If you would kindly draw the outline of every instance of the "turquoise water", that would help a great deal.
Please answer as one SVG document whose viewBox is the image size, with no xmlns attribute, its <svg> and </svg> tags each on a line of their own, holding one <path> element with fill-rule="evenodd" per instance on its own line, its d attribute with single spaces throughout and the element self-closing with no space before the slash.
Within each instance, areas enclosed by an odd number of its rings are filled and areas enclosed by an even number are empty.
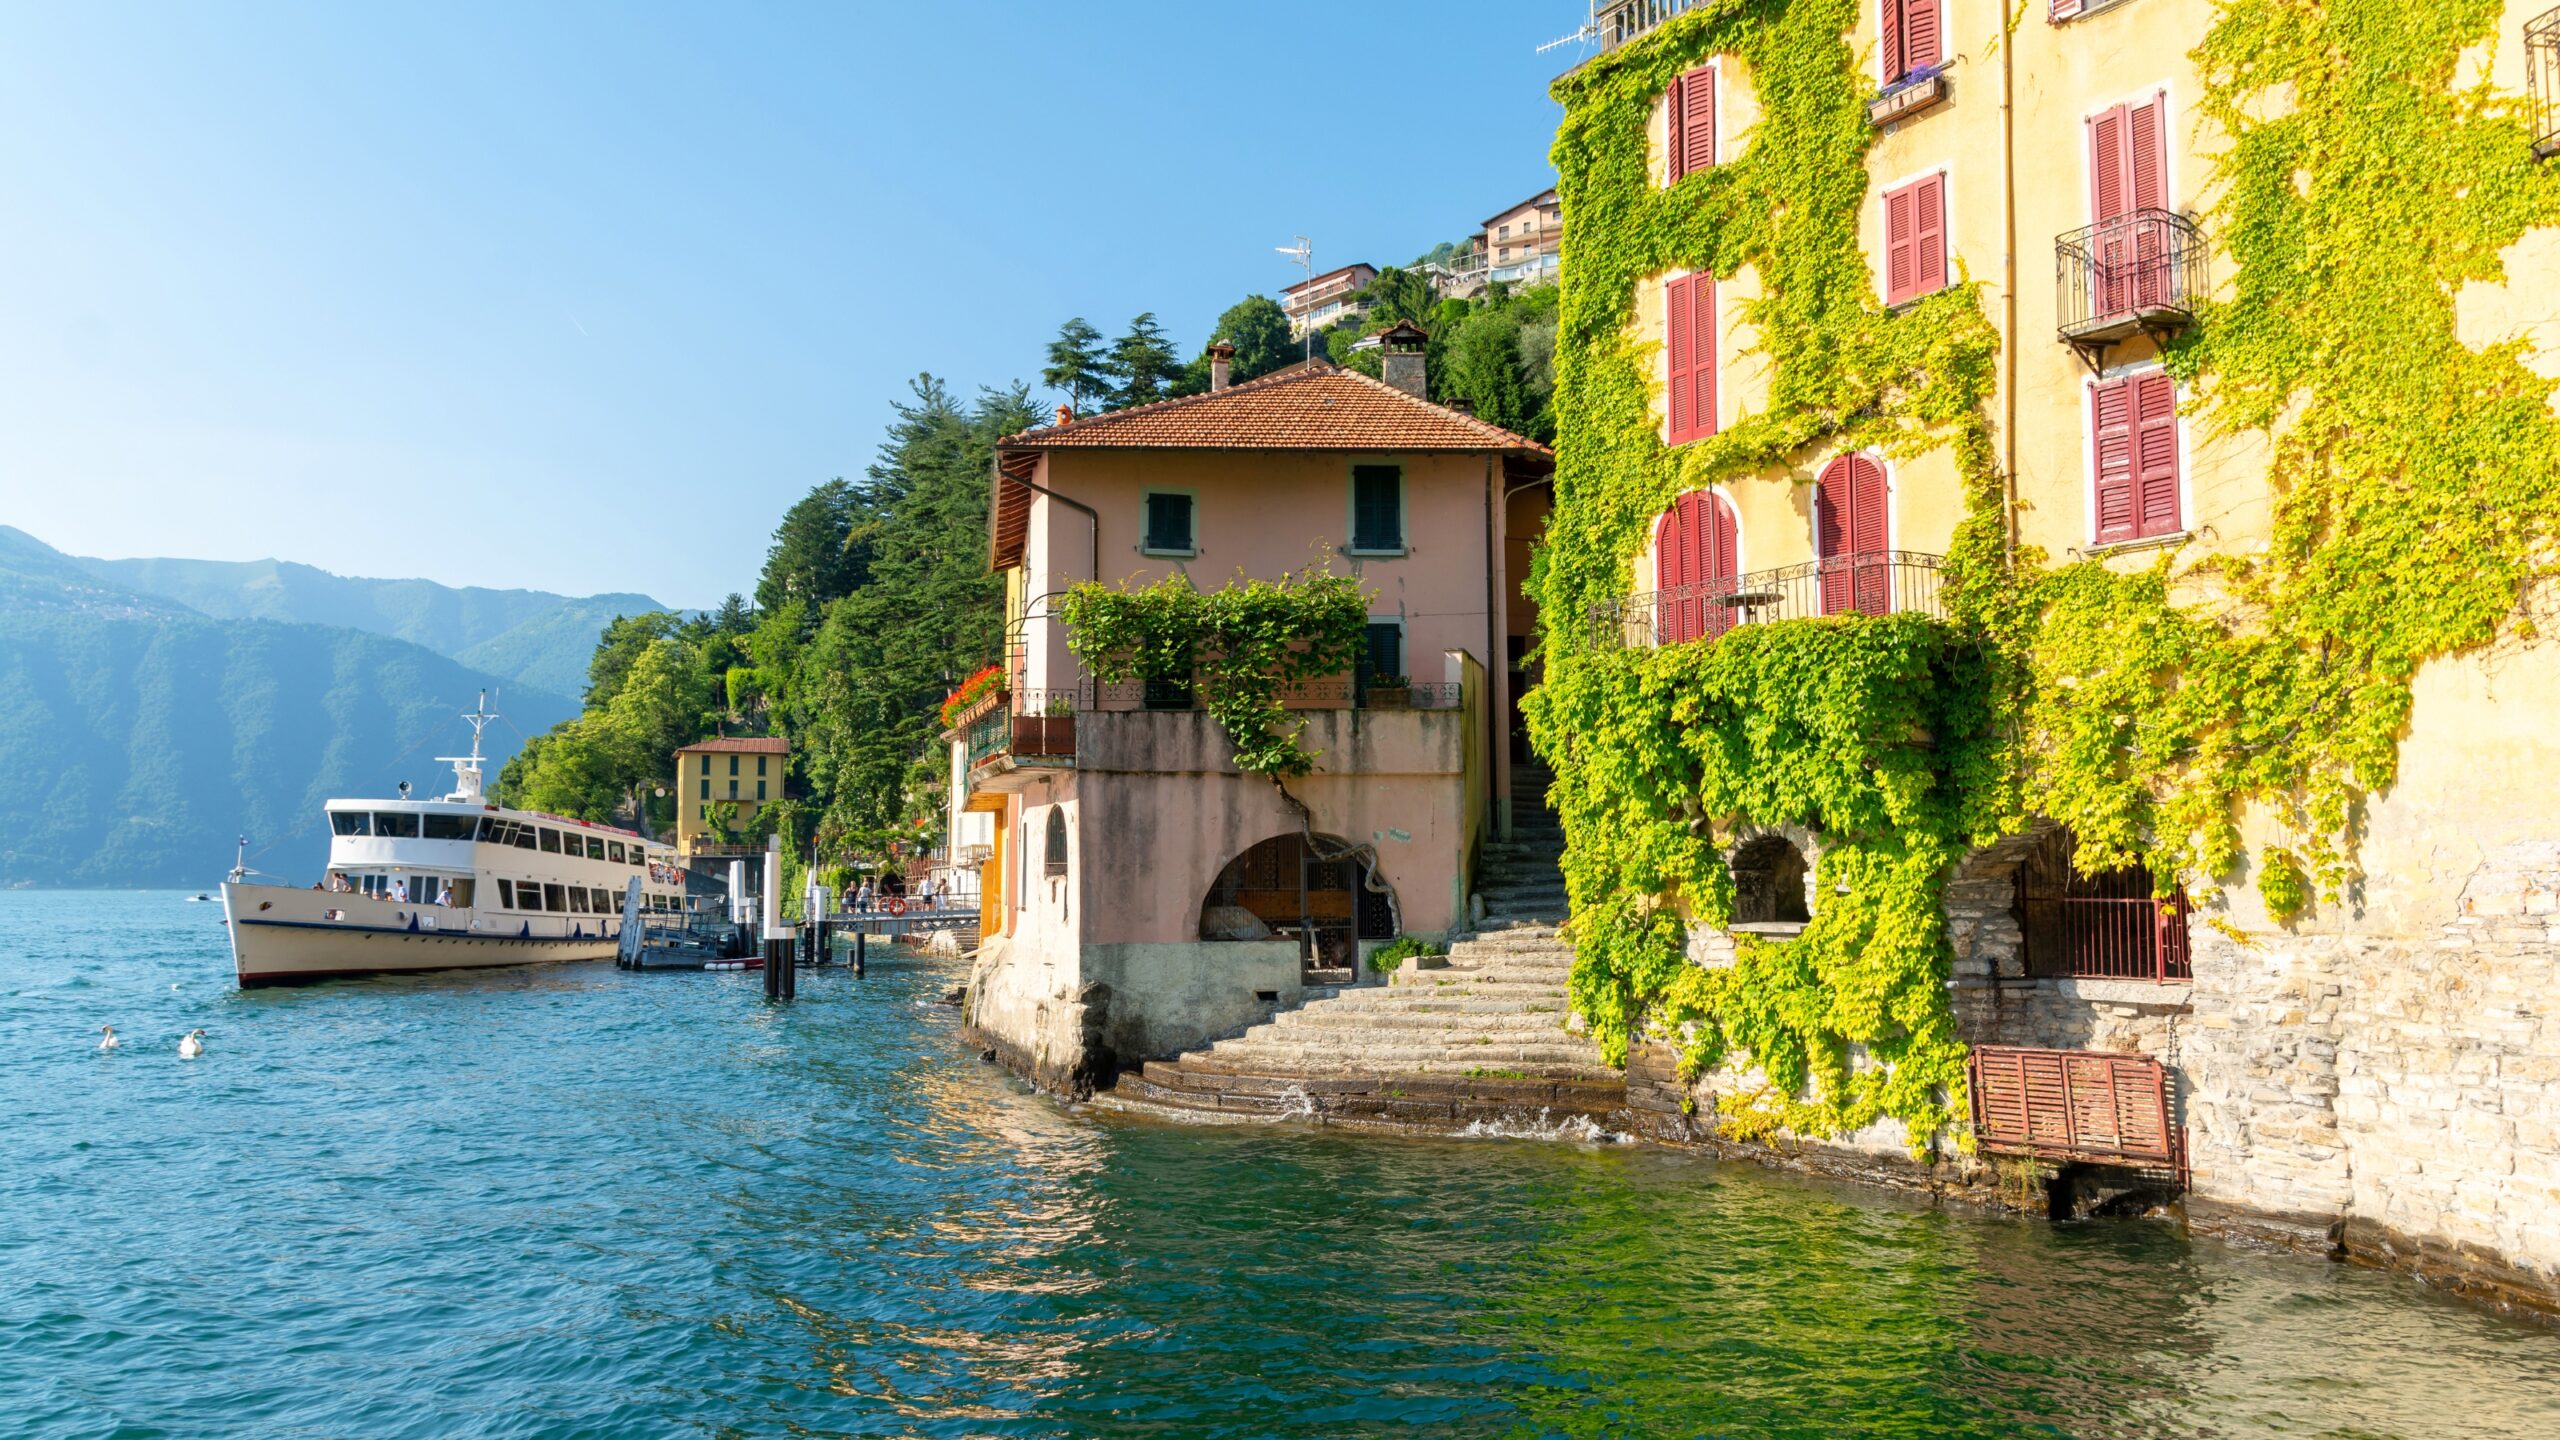
<svg viewBox="0 0 2560 1440">
<path fill-rule="evenodd" d="M 783 1436 L 2560 1436 L 2560 1332 L 2484 1315 L 2397 1277 L 2182 1240 L 2157 1223 L 2050 1226 L 1959 1216 L 1673 1152 L 1515 1140 L 1415 1142 L 1284 1128 L 1217 1129 L 1113 1122 L 1053 1107 L 968 1057 L 936 997 L 955 971 L 914 958 L 805 977 L 795 1006 L 768 1008 L 757 975 L 628 975 L 602 964 L 244 993 L 231 989 L 217 907 L 164 894 L 0 893 L 0 1436 Z M 178 1036 L 208 1030 L 208 1058 L 179 1062 Z M 128 1037 L 119 1055 L 94 1052 L 102 1022 Z"/>
</svg>

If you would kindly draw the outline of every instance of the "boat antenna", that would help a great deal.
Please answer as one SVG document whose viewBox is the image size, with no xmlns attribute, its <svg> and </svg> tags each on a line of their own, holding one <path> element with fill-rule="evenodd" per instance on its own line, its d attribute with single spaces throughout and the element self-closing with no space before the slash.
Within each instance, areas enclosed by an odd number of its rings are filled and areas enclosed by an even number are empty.
<svg viewBox="0 0 2560 1440">
<path fill-rule="evenodd" d="M 473 736 L 471 752 L 467 757 L 436 757 L 439 762 L 453 765 L 455 772 L 455 791 L 446 798 L 451 801 L 474 804 L 483 803 L 483 754 L 482 733 L 490 721 L 500 718 L 499 714 L 486 709 L 491 693 L 483 687 L 473 711 L 464 713 L 461 718 L 471 725 Z"/>
</svg>

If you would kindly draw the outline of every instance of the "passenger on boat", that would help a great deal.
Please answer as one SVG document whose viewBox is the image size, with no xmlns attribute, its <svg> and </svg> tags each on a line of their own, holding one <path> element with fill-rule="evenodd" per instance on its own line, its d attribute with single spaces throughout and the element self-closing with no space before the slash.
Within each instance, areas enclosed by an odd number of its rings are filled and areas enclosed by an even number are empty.
<svg viewBox="0 0 2560 1440">
<path fill-rule="evenodd" d="M 391 899 L 396 903 L 408 903 L 408 889 L 405 878 L 396 878 L 393 882 L 391 888 Z"/>
<path fill-rule="evenodd" d="M 440 907 L 450 907 L 453 903 L 453 896 L 451 887 L 449 883 L 441 886 L 433 902 Z"/>
</svg>

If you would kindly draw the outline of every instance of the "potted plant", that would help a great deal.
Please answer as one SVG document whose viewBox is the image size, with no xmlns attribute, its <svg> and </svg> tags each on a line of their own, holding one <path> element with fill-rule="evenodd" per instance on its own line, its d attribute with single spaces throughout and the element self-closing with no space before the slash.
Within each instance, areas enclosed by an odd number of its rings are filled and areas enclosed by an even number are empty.
<svg viewBox="0 0 2560 1440">
<path fill-rule="evenodd" d="M 1379 709 L 1396 709 L 1409 708 L 1411 703 L 1411 683 L 1408 677 L 1400 675 L 1373 675 L 1367 679 L 1364 690 L 1366 708 Z"/>
</svg>

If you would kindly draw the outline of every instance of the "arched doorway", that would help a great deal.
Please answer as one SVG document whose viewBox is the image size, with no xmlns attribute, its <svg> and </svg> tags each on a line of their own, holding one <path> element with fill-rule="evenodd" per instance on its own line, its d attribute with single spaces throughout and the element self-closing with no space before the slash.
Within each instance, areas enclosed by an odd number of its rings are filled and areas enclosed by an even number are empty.
<svg viewBox="0 0 2560 1440">
<path fill-rule="evenodd" d="M 1373 869 L 1366 852 L 1333 837 L 1318 836 L 1311 847 L 1306 836 L 1294 833 L 1269 838 L 1247 849 L 1224 867 L 1202 900 L 1199 934 L 1204 939 L 1239 938 L 1232 923 L 1236 911 L 1248 912 L 1268 935 L 1299 939 L 1302 964 L 1313 970 L 1356 970 L 1359 940 L 1395 938 L 1397 922 L 1393 895 Z"/>
<path fill-rule="evenodd" d="M 1882 615 L 1891 609 L 1888 564 L 1889 535 L 1887 478 L 1881 464 L 1871 456 L 1861 453 L 1841 456 L 1825 467 L 1817 481 L 1814 496 L 1815 525 L 1824 614 L 1855 613 Z"/>
<path fill-rule="evenodd" d="M 1726 598 L 1735 591 L 1739 552 L 1737 519 L 1727 500 L 1711 491 L 1692 491 L 1682 494 L 1658 522 L 1655 540 L 1656 584 L 1656 643 L 1667 644 L 1719 636 L 1732 625 L 1733 611 Z"/>
</svg>

